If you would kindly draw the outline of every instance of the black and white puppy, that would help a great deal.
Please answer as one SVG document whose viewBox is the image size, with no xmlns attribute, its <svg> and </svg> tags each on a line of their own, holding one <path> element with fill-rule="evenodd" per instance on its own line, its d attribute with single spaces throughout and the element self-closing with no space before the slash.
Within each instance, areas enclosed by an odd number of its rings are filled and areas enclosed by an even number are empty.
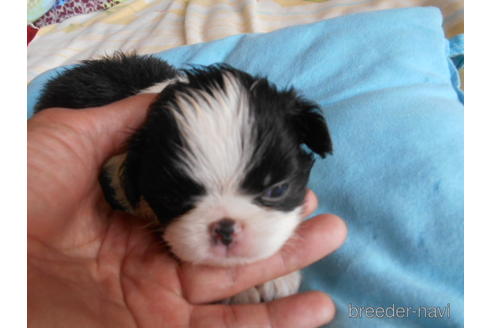
<svg viewBox="0 0 492 328">
<path fill-rule="evenodd" d="M 36 111 L 51 107 L 84 108 L 104 105 L 135 94 L 155 92 L 160 94 L 151 106 L 145 124 L 130 138 L 126 153 L 114 157 L 105 165 L 101 182 L 107 198 L 114 208 L 122 209 L 157 222 L 162 228 L 162 237 L 179 260 L 200 264 L 227 266 L 241 265 L 267 258 L 279 250 L 294 233 L 300 222 L 307 182 L 314 159 L 311 151 L 323 157 L 332 150 L 328 129 L 317 105 L 301 97 L 293 90 L 278 90 L 264 78 L 255 77 L 226 65 L 216 65 L 179 71 L 155 57 L 118 54 L 101 60 L 90 60 L 64 72 L 47 83 L 37 104 Z M 249 303 L 267 301 L 296 293 L 299 286 L 301 276 L 296 272 L 246 291 L 226 301 L 233 303 Z"/>
</svg>

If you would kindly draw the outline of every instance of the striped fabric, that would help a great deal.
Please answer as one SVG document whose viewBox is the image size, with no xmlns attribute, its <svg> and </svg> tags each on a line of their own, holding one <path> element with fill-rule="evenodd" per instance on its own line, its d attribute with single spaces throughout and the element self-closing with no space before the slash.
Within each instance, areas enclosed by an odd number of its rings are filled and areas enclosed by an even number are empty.
<svg viewBox="0 0 492 328">
<path fill-rule="evenodd" d="M 44 71 L 58 66 L 76 63 L 82 59 L 95 58 L 119 50 L 141 54 L 153 53 L 183 45 L 214 40 L 241 33 L 260 32 L 268 32 L 289 26 L 317 21 L 357 12 L 416 6 L 435 6 L 440 8 L 445 18 L 444 27 L 448 36 L 463 32 L 463 0 L 280 0 L 128 0 L 108 10 L 74 17 L 57 24 L 43 27 L 28 47 L 28 82 Z"/>
</svg>

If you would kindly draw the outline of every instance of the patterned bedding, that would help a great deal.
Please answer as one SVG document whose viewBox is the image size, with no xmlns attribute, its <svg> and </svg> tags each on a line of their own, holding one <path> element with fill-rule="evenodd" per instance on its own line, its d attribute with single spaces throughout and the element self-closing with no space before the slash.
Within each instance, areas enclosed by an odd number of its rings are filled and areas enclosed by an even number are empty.
<svg viewBox="0 0 492 328">
<path fill-rule="evenodd" d="M 91 13 L 96 11 L 105 10 L 124 1 L 125 0 L 56 0 L 55 4 L 45 13 L 38 19 L 36 19 L 31 25 L 38 28 L 49 25 L 63 22 L 65 20 L 71 17 L 83 14 Z"/>
<path fill-rule="evenodd" d="M 131 51 L 141 54 L 153 53 L 183 45 L 214 40 L 241 33 L 263 33 L 294 25 L 308 23 L 352 13 L 385 9 L 418 6 L 435 6 L 441 9 L 444 16 L 444 28 L 448 36 L 463 33 L 463 0 L 273 0 L 126 0 L 104 11 L 93 11 L 87 14 L 74 16 L 59 23 L 41 27 L 35 38 L 28 47 L 28 82 L 44 71 L 63 65 L 72 64 L 84 59 L 110 54 L 116 50 Z"/>
</svg>

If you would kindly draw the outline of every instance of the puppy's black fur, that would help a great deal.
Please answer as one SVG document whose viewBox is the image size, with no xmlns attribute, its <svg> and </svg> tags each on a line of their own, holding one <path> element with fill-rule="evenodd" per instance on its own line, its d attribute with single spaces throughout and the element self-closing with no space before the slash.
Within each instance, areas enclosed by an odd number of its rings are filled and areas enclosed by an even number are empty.
<svg viewBox="0 0 492 328">
<path fill-rule="evenodd" d="M 46 84 L 35 107 L 35 112 L 52 107 L 61 107 L 78 109 L 101 106 L 111 103 L 136 94 L 140 91 L 156 83 L 170 79 L 177 75 L 177 71 L 165 62 L 150 56 L 126 55 L 122 53 L 118 53 L 111 57 L 106 57 L 99 60 L 87 60 L 72 68 L 67 69 Z"/>
<path fill-rule="evenodd" d="M 279 91 L 265 79 L 255 77 L 226 65 L 216 65 L 202 68 L 196 68 L 181 72 L 186 75 L 188 81 L 180 81 L 166 87 L 151 106 L 145 123 L 129 141 L 127 157 L 123 165 L 122 183 L 127 200 L 136 209 L 142 199 L 148 203 L 161 223 L 165 224 L 193 208 L 194 199 L 205 193 L 206 187 L 190 178 L 185 172 L 179 155 L 187 142 L 180 132 L 172 111 L 180 111 L 176 97 L 184 94 L 197 98 L 197 89 L 206 92 L 213 96 L 216 89 L 225 87 L 224 73 L 234 75 L 248 93 L 250 110 L 255 119 L 256 140 L 253 159 L 240 186 L 246 194 L 253 195 L 258 205 L 287 212 L 302 204 L 310 171 L 313 163 L 313 156 L 300 147 L 303 143 L 314 152 L 323 157 L 332 151 L 331 141 L 325 121 L 317 105 L 298 96 L 294 90 Z M 47 84 L 36 107 L 36 111 L 51 107 L 81 108 L 105 105 L 132 95 L 159 82 L 177 77 L 179 72 L 165 62 L 152 57 L 118 54 L 101 60 L 90 60 L 62 73 Z M 269 186 L 283 181 L 288 182 L 290 186 L 285 197 L 280 200 L 268 201 L 262 195 Z M 110 179 L 103 174 L 101 181 L 106 197 L 114 208 L 124 208 L 115 199 L 108 183 Z"/>
</svg>

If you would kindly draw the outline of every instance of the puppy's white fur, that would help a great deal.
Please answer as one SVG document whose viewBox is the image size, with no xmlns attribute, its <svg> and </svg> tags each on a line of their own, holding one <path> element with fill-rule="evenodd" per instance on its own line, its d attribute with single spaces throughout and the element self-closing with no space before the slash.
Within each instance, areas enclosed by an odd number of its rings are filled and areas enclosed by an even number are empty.
<svg viewBox="0 0 492 328">
<path fill-rule="evenodd" d="M 182 162 L 188 175 L 207 188 L 207 194 L 217 195 L 236 191 L 246 171 L 247 165 L 251 160 L 253 150 L 254 126 L 253 118 L 249 111 L 249 102 L 245 91 L 236 79 L 229 74 L 223 74 L 225 88 L 217 87 L 212 94 L 202 90 L 196 90 L 191 97 L 189 94 L 182 94 L 178 96 L 177 103 L 179 110 L 172 111 L 187 146 L 183 147 Z"/>
<path fill-rule="evenodd" d="M 186 82 L 187 78 L 184 76 L 178 75 L 178 77 L 161 82 L 155 84 L 147 88 L 142 90 L 139 92 L 140 94 L 151 93 L 159 93 L 163 90 L 168 86 L 174 84 L 178 82 Z"/>
<path fill-rule="evenodd" d="M 248 304 L 264 302 L 268 302 L 280 298 L 289 296 L 295 294 L 299 288 L 301 280 L 301 273 L 297 271 L 267 282 L 261 285 L 256 286 L 242 292 L 229 298 L 224 300 L 223 303 L 228 304 Z"/>
</svg>

